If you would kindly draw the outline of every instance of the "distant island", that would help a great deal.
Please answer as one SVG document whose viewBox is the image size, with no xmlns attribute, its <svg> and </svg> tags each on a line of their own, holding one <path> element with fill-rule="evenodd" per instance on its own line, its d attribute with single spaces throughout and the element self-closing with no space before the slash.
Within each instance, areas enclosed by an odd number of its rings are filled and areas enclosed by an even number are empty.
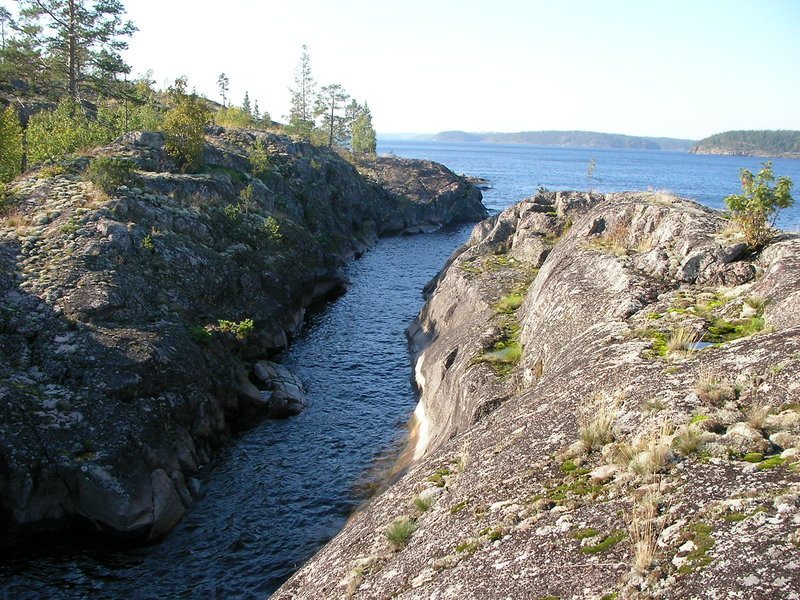
<svg viewBox="0 0 800 600">
<path fill-rule="evenodd" d="M 800 159 L 800 131 L 786 130 L 756 130 L 750 131 L 738 130 L 716 134 L 701 140 L 689 150 L 693 153 L 704 154 L 716 154 L 738 156 L 750 156 Z"/>
<path fill-rule="evenodd" d="M 686 152 L 695 144 L 695 140 L 658 137 L 645 137 L 585 131 L 552 131 L 534 131 L 511 133 L 490 132 L 486 133 L 471 133 L 460 131 L 449 131 L 441 132 L 432 137 L 432 141 L 443 142 L 480 142 L 585 147 L 638 149 L 678 151 Z"/>
</svg>

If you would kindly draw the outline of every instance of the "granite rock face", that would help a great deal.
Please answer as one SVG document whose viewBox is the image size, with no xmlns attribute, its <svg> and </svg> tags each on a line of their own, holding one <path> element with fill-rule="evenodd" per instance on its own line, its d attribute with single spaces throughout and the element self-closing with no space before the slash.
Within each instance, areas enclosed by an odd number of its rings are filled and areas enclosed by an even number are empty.
<svg viewBox="0 0 800 600">
<path fill-rule="evenodd" d="M 617 194 L 547 193 L 530 198 L 479 224 L 429 287 L 427 302 L 408 335 L 418 354 L 414 371 L 421 393 L 413 442 L 416 457 L 402 477 L 353 516 L 344 529 L 273 596 L 279 600 L 323 598 L 378 599 L 541 599 L 800 598 L 800 449 L 800 238 L 784 234 L 757 256 L 749 255 L 737 233 L 716 212 L 667 194 Z"/>
<path fill-rule="evenodd" d="M 207 137 L 203 170 L 192 175 L 178 172 L 166 154 L 161 133 L 133 133 L 92 154 L 126 158 L 136 166 L 134 179 L 105 193 L 89 181 L 86 170 L 90 157 L 73 157 L 20 178 L 10 186 L 17 205 L 0 219 L 0 526 L 6 534 L 79 526 L 133 538 L 157 538 L 171 529 L 199 493 L 198 472 L 226 437 L 267 417 L 284 417 L 301 411 L 305 403 L 302 383 L 280 366 L 266 362 L 295 336 L 310 303 L 344 291 L 347 282 L 338 271 L 343 262 L 365 251 L 381 235 L 417 226 L 463 219 L 465 210 L 481 217 L 480 194 L 451 172 L 439 168 L 428 187 L 447 190 L 449 207 L 432 206 L 428 197 L 416 199 L 415 190 L 428 176 L 409 164 L 392 170 L 391 190 L 383 185 L 380 172 L 372 171 L 368 180 L 337 153 L 264 132 L 215 129 Z M 266 144 L 270 166 L 256 178 L 250 172 L 249 151 L 257 137 Z"/>
</svg>

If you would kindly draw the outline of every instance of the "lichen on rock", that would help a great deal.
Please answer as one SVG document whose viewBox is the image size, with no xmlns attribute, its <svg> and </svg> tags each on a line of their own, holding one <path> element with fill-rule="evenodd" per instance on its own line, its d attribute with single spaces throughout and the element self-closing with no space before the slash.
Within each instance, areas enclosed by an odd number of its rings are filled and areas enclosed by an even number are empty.
<svg viewBox="0 0 800 600">
<path fill-rule="evenodd" d="M 383 159 L 366 177 L 336 152 L 263 131 L 209 129 L 201 170 L 180 174 L 165 152 L 162 133 L 131 132 L 107 147 L 36 169 L 9 185 L 16 206 L 0 220 L 0 526 L 6 534 L 79 526 L 134 539 L 156 539 L 170 530 L 199 494 L 199 470 L 231 434 L 266 417 L 287 417 L 304 408 L 302 383 L 284 369 L 266 362 L 285 347 L 301 327 L 306 307 L 347 288 L 339 267 L 371 246 L 381 235 L 486 216 L 479 191 L 444 167 Z M 126 160 L 128 181 L 96 186 L 86 170 L 99 156 Z M 251 172 L 249 152 L 257 138 L 265 145 L 270 165 L 256 175 Z M 420 186 L 428 190 L 423 198 L 416 195 Z"/>
<path fill-rule="evenodd" d="M 673 196 L 648 193 L 596 194 L 540 193 L 479 224 L 427 289 L 427 301 L 408 333 L 416 354 L 415 374 L 422 394 L 415 415 L 424 421 L 425 434 L 411 440 L 417 458 L 403 476 L 352 518 L 342 531 L 273 596 L 278 600 L 335 597 L 351 562 L 382 554 L 381 528 L 435 484 L 432 478 L 457 462 L 457 476 L 442 476 L 443 490 L 419 518 L 411 541 L 400 551 L 383 557 L 380 568 L 352 580 L 347 595 L 355 599 L 396 598 L 486 599 L 517 598 L 599 599 L 604 598 L 797 598 L 800 578 L 798 437 L 800 424 L 800 312 L 795 310 L 800 282 L 800 239 L 786 233 L 756 256 L 747 253 L 718 212 Z M 510 315 L 521 352 L 517 360 L 502 371 L 481 357 L 497 342 Z M 498 302 L 514 292 L 522 297 L 509 304 Z"/>
</svg>

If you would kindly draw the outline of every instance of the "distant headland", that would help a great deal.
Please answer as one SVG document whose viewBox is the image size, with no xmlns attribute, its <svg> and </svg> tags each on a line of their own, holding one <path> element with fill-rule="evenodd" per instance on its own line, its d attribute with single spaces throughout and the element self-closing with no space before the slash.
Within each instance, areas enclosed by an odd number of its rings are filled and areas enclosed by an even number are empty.
<svg viewBox="0 0 800 600">
<path fill-rule="evenodd" d="M 655 150 L 738 156 L 770 157 L 800 159 L 800 131 L 788 130 L 738 130 L 715 134 L 698 141 L 678 138 L 633 136 L 628 135 L 585 131 L 563 130 L 532 131 L 511 133 L 489 132 L 478 133 L 453 130 L 430 134 L 379 134 L 380 139 L 389 140 L 426 141 L 449 143 L 457 142 L 524 144 L 551 146 Z"/>
<path fill-rule="evenodd" d="M 446 142 L 480 142 L 522 144 L 585 147 L 638 149 L 653 150 L 687 151 L 697 142 L 693 140 L 658 137 L 645 137 L 606 133 L 583 131 L 568 131 L 550 130 L 548 131 L 533 131 L 510 133 L 489 132 L 485 133 L 469 133 L 461 131 L 447 131 L 438 133 L 431 137 L 431 141 Z"/>
<path fill-rule="evenodd" d="M 750 131 L 738 130 L 716 134 L 703 139 L 691 148 L 689 152 L 701 154 L 717 154 L 739 156 L 753 156 L 800 159 L 800 131 L 786 130 L 754 130 Z"/>
</svg>

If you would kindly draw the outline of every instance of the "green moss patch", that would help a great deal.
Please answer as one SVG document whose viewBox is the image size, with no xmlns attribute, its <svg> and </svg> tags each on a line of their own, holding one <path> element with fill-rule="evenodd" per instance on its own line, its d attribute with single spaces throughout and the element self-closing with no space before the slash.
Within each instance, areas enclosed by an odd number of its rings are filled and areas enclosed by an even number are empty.
<svg viewBox="0 0 800 600">
<path fill-rule="evenodd" d="M 762 461 L 758 463 L 758 469 L 762 470 L 774 468 L 783 465 L 786 459 L 779 456 L 773 456 Z"/>
<path fill-rule="evenodd" d="M 749 336 L 762 331 L 765 326 L 765 320 L 761 317 L 756 316 L 745 319 L 740 319 L 731 321 L 723 318 L 716 318 L 708 328 L 708 334 L 704 340 L 711 343 L 722 343 L 736 339 Z"/>
<path fill-rule="evenodd" d="M 706 554 L 714 546 L 715 540 L 711 535 L 713 528 L 705 522 L 697 522 L 689 525 L 686 529 L 687 534 L 697 547 L 686 556 L 686 562 L 678 569 L 678 573 L 685 574 L 691 573 L 712 563 L 714 559 Z"/>
<path fill-rule="evenodd" d="M 439 487 L 444 487 L 446 482 L 444 478 L 452 473 L 451 469 L 446 467 L 438 470 L 432 476 L 428 477 L 427 481 L 433 483 Z"/>
<path fill-rule="evenodd" d="M 594 537 L 600 533 L 597 530 L 592 528 L 585 528 L 573 533 L 571 537 L 579 540 Z"/>
<path fill-rule="evenodd" d="M 607 536 L 599 543 L 595 545 L 582 547 L 581 552 L 588 554 L 594 554 L 607 551 L 616 544 L 625 539 L 626 533 L 621 530 L 616 530 Z"/>
</svg>

